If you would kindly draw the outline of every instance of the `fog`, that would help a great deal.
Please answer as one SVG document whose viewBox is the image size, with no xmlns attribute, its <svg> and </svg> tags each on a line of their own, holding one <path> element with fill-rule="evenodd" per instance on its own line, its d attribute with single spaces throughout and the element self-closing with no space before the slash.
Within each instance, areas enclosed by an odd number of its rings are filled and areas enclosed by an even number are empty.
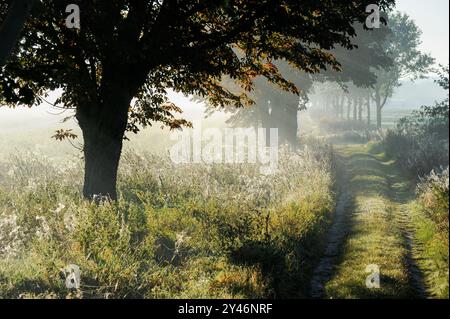
<svg viewBox="0 0 450 319">
<path fill-rule="evenodd" d="M 19 133 L 24 136 L 28 133 L 31 134 L 36 130 L 40 131 L 45 130 L 54 130 L 58 128 L 72 128 L 76 129 L 76 124 L 73 119 L 66 123 L 62 123 L 63 119 L 74 114 L 73 110 L 62 110 L 53 106 L 46 102 L 31 108 L 25 107 L 18 107 L 14 109 L 6 107 L 0 107 L 0 134 Z M 396 91 L 392 98 L 390 98 L 385 107 L 386 112 L 400 110 L 406 114 L 418 109 L 424 105 L 431 105 L 436 101 L 443 100 L 446 96 L 446 92 L 441 89 L 433 80 L 433 78 L 414 81 L 416 82 L 404 81 L 403 85 Z M 214 123 L 214 125 L 225 126 L 230 114 L 218 109 L 211 115 L 207 111 L 207 107 L 205 103 L 194 102 L 191 98 L 172 92 L 169 95 L 169 99 L 183 110 L 181 117 L 190 121 L 204 121 L 204 125 L 208 126 Z M 47 101 L 51 103 L 55 100 L 56 93 L 50 93 Z M 159 124 L 155 122 L 155 127 L 160 128 Z"/>
<path fill-rule="evenodd" d="M 445 20 L 448 26 L 448 0 L 433 0 L 433 6 L 428 2 L 404 0 L 399 0 L 396 5 L 399 12 L 407 13 L 422 31 L 420 48 L 423 52 L 431 54 L 436 60 L 436 66 L 440 64 L 447 65 L 449 57 L 448 38 L 448 28 L 441 28 Z M 6 136 L 13 133 L 15 138 L 21 137 L 26 140 L 31 135 L 40 135 L 50 137 L 53 131 L 60 128 L 72 128 L 78 132 L 78 127 L 73 119 L 65 123 L 61 123 L 64 118 L 73 114 L 72 110 L 62 111 L 45 102 L 32 108 L 20 107 L 13 109 L 0 106 L 0 133 L 5 140 Z M 393 95 L 388 101 L 384 109 L 384 113 L 397 112 L 405 116 L 424 105 L 430 105 L 445 98 L 446 94 L 433 80 L 431 73 L 429 78 L 415 81 L 403 80 L 402 86 L 396 89 Z M 169 99 L 185 112 L 179 117 L 192 121 L 203 121 L 203 126 L 225 126 L 230 114 L 217 109 L 212 115 L 207 116 L 207 106 L 203 103 L 193 102 L 191 98 L 169 91 Z M 149 130 L 154 134 L 167 135 L 168 130 L 160 131 L 160 124 L 156 123 L 154 127 Z M 51 103 L 59 93 L 51 91 L 47 99 Z M 136 140 L 135 136 L 131 136 L 132 140 Z M 396 124 L 389 121 L 389 125 Z"/>
</svg>

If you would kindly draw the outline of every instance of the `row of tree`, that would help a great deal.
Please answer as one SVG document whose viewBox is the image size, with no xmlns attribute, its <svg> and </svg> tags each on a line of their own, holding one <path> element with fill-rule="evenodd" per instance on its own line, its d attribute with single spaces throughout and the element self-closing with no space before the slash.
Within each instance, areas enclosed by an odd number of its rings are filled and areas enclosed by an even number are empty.
<svg viewBox="0 0 450 319">
<path fill-rule="evenodd" d="M 434 61 L 432 57 L 419 51 L 421 32 L 413 21 L 406 14 L 398 13 L 385 13 L 386 24 L 379 29 L 373 30 L 367 30 L 360 24 L 355 26 L 356 37 L 352 40 L 358 47 L 352 50 L 339 47 L 331 51 L 337 58 L 341 65 L 340 73 L 327 70 L 318 74 L 299 73 L 284 65 L 280 69 L 285 74 L 302 90 L 300 98 L 296 95 L 280 91 L 263 80 L 257 82 L 255 96 L 257 107 L 251 109 L 239 110 L 232 118 L 230 122 L 234 124 L 251 123 L 255 126 L 279 128 L 280 141 L 295 147 L 298 143 L 297 135 L 299 126 L 297 113 L 302 110 L 309 101 L 315 108 L 319 108 L 329 114 L 339 118 L 360 121 L 367 119 L 367 127 L 372 129 L 373 115 L 376 119 L 375 125 L 378 129 L 382 127 L 382 112 L 389 99 L 405 79 L 413 80 L 423 77 L 431 71 Z M 315 98 L 310 101 L 309 96 L 313 94 Z"/>
<path fill-rule="evenodd" d="M 311 108 L 318 110 L 322 110 L 326 113 L 336 118 L 362 122 L 367 119 L 367 126 L 368 128 L 372 127 L 372 101 L 370 89 L 362 88 L 349 84 L 344 88 L 334 83 L 329 83 L 316 85 L 314 89 L 314 94 L 311 98 L 310 102 Z"/>
</svg>

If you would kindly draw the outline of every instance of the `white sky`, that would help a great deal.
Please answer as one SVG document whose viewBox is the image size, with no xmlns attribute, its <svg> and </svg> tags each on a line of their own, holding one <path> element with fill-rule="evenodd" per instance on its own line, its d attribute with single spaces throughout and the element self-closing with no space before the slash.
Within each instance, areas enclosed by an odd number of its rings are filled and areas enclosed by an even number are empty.
<svg viewBox="0 0 450 319">
<path fill-rule="evenodd" d="M 422 51 L 430 54 L 436 59 L 437 63 L 447 65 L 449 62 L 449 0 L 396 0 L 397 10 L 407 13 L 416 23 L 423 33 L 422 38 Z"/>
</svg>

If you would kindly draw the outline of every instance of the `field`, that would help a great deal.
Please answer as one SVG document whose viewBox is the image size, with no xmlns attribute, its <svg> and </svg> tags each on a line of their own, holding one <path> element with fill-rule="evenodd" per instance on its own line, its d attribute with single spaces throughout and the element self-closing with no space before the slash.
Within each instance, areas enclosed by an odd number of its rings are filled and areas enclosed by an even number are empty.
<svg viewBox="0 0 450 319">
<path fill-rule="evenodd" d="M 390 108 L 387 106 L 383 111 L 383 128 L 392 128 L 396 126 L 399 120 L 410 115 L 413 111 L 417 110 L 418 109 L 402 108 Z"/>
<path fill-rule="evenodd" d="M 23 151 L 24 147 L 43 140 L 45 133 L 29 138 L 22 144 L 1 140 L 12 152 L 7 156 L 3 154 L 0 164 L 0 243 L 0 296 L 16 298 L 76 298 L 211 298 L 222 297 L 245 298 L 284 297 L 304 297 L 308 295 L 309 287 L 308 279 L 320 256 L 328 226 L 331 222 L 334 202 L 333 156 L 330 148 L 314 142 L 298 152 L 283 151 L 280 160 L 280 171 L 276 175 L 261 176 L 257 165 L 245 164 L 238 167 L 222 165 L 173 165 L 168 157 L 127 149 L 122 162 L 119 185 L 120 200 L 116 203 L 91 204 L 82 200 L 80 192 L 82 183 L 82 162 L 78 153 L 67 145 L 55 152 L 56 142 L 43 143 L 32 152 Z M 71 294 L 65 286 L 63 269 L 72 263 L 81 268 L 81 289 Z"/>
<path fill-rule="evenodd" d="M 126 143 L 119 175 L 120 200 L 116 203 L 105 202 L 98 205 L 84 201 L 81 197 L 83 162 L 77 143 L 57 142 L 50 138 L 60 124 L 23 129 L 12 125 L 4 129 L 0 139 L 0 277 L 0 297 L 5 298 L 326 298 L 414 298 L 429 296 L 448 297 L 448 283 L 445 279 L 445 244 L 435 222 L 424 213 L 430 203 L 429 194 L 416 198 L 413 182 L 394 161 L 386 157 L 381 143 L 369 143 L 349 132 L 319 134 L 316 122 L 305 112 L 300 117 L 304 134 L 298 152 L 283 148 L 280 154 L 280 170 L 274 175 L 261 175 L 257 164 L 227 165 L 173 164 L 167 154 L 171 143 L 169 136 L 158 128 L 146 130 Z M 71 264 L 80 268 L 80 289 L 72 290 L 66 288 L 66 270 Z M 368 288 L 366 280 L 368 267 L 381 272 L 379 289 Z M 396 121 L 407 112 L 386 112 L 387 121 Z M 321 138 L 306 138 L 313 132 Z"/>
</svg>

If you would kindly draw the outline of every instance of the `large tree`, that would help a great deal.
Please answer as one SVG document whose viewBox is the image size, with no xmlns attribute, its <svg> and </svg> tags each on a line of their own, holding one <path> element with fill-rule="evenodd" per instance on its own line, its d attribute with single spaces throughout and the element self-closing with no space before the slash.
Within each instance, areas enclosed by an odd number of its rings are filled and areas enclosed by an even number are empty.
<svg viewBox="0 0 450 319">
<path fill-rule="evenodd" d="M 339 64 L 329 51 L 336 45 L 352 49 L 351 38 L 354 34 L 353 23 L 366 20 L 365 7 L 371 3 L 378 3 L 382 8 L 392 4 L 393 0 L 324 1 L 261 0 L 47 0 L 39 16 L 28 20 L 13 55 L 0 75 L 1 101 L 10 105 L 24 104 L 31 105 L 38 103 L 40 96 L 51 90 L 62 89 L 62 95 L 58 102 L 76 110 L 76 118 L 83 134 L 85 165 L 84 195 L 88 198 L 98 195 L 117 198 L 116 181 L 125 130 L 137 131 L 139 126 L 149 125 L 153 121 L 162 121 L 173 128 L 187 123 L 175 119 L 173 115 L 179 109 L 167 100 L 166 91 L 170 89 L 187 94 L 194 94 L 206 97 L 212 106 L 243 106 L 252 103 L 246 94 L 235 94 L 221 85 L 221 79 L 227 75 L 248 91 L 252 89 L 255 78 L 260 76 L 288 91 L 298 94 L 298 89 L 283 77 L 270 61 L 283 60 L 295 68 L 312 74 L 326 68 L 339 69 Z M 81 8 L 81 29 L 70 29 L 65 26 L 66 5 L 74 3 Z M 1 0 L 0 7 L 3 12 L 10 2 Z"/>
</svg>

